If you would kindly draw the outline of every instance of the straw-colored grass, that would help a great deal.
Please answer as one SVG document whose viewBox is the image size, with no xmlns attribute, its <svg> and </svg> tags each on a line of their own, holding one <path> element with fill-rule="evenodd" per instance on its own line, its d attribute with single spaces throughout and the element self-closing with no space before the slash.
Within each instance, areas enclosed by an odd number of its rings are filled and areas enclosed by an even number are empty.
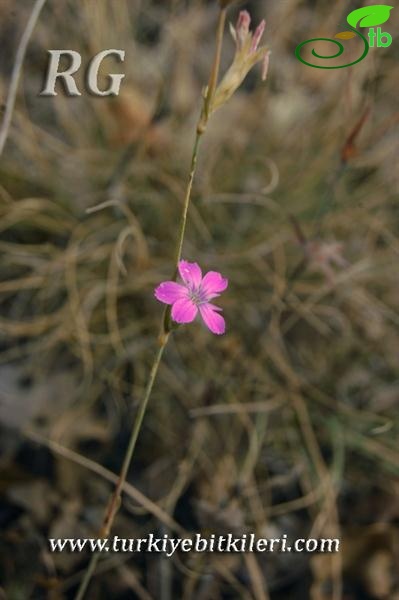
<svg viewBox="0 0 399 600">
<path fill-rule="evenodd" d="M 223 338 L 214 337 L 199 323 L 179 328 L 169 343 L 148 410 L 115 533 L 130 538 L 149 531 L 255 531 L 260 535 L 282 534 L 342 537 L 350 547 L 353 525 L 362 525 L 365 539 L 374 523 L 393 521 L 398 491 L 398 255 L 399 249 L 397 199 L 398 116 L 396 107 L 398 71 L 394 47 L 374 50 L 367 59 L 349 69 L 324 71 L 303 66 L 294 58 L 295 45 L 314 34 L 335 34 L 350 8 L 286 0 L 279 3 L 257 2 L 253 13 L 267 18 L 267 41 L 273 52 L 267 85 L 255 74 L 211 122 L 201 151 L 183 257 L 222 272 L 231 282 L 221 301 L 229 329 Z M 9 557 L 3 568 L 8 598 L 66 598 L 78 582 L 88 557 L 51 555 L 44 551 L 47 537 L 95 536 L 113 476 L 119 469 L 133 416 L 147 380 L 162 308 L 153 297 L 153 288 L 169 275 L 201 93 L 212 57 L 216 11 L 211 2 L 70 1 L 47 3 L 30 41 L 10 131 L 0 165 L 0 342 L 0 418 L 6 435 L 2 469 L 9 474 L 5 502 L 22 508 L 23 522 L 10 521 L 7 529 L 23 531 L 18 542 L 6 535 L 3 547 L 17 547 L 33 567 L 22 575 L 18 558 Z M 159 557 L 108 556 L 101 564 L 89 598 L 252 598 L 339 599 L 341 577 L 371 590 L 364 573 L 353 575 L 345 552 L 323 567 L 312 557 L 188 555 L 167 561 Z M 77 99 L 39 97 L 48 48 L 73 48 L 82 53 L 84 65 L 95 52 L 112 47 L 126 49 L 125 78 L 119 98 L 101 100 L 85 93 Z M 0 10 L 3 47 L 8 52 L 0 81 L 0 92 L 5 99 L 15 49 L 32 6 L 3 0 Z M 336 242 L 342 245 L 332 253 L 339 263 L 331 272 L 319 249 Z M 51 470 L 37 467 L 40 446 L 53 456 Z M 233 49 L 226 37 L 221 65 L 227 66 Z M 350 136 L 363 114 L 364 122 L 350 149 Z M 387 26 L 393 35 L 399 30 L 394 10 Z M 304 593 L 299 583 L 310 570 L 311 586 Z M 324 580 L 331 580 L 335 596 L 322 592 Z M 32 454 L 33 466 L 19 450 L 21 445 Z M 393 579 L 386 598 L 395 595 Z M 33 499 L 31 507 L 21 489 Z"/>
</svg>

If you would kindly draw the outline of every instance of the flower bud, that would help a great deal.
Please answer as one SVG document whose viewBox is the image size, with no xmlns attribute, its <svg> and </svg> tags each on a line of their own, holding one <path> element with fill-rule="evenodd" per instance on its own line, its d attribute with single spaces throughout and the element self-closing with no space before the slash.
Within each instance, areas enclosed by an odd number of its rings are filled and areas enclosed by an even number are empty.
<svg viewBox="0 0 399 600">
<path fill-rule="evenodd" d="M 250 30 L 251 17 L 247 11 L 241 11 L 235 27 L 230 24 L 230 31 L 236 45 L 236 50 L 233 62 L 220 83 L 216 89 L 209 112 L 212 113 L 224 104 L 231 97 L 241 84 L 252 67 L 259 62 L 263 62 L 262 75 L 262 80 L 266 79 L 269 63 L 270 52 L 266 46 L 259 46 L 262 37 L 265 29 L 265 23 L 264 19 L 259 25 L 253 34 Z"/>
</svg>

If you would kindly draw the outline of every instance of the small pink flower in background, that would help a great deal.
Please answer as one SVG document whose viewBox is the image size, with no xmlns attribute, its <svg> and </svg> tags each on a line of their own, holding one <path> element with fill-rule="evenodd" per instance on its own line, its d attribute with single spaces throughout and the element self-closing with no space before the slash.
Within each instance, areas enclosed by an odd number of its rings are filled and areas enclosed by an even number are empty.
<svg viewBox="0 0 399 600">
<path fill-rule="evenodd" d="M 219 313 L 223 310 L 209 302 L 220 295 L 228 286 L 228 280 L 219 273 L 214 271 L 209 271 L 202 278 L 202 271 L 198 264 L 180 260 L 178 268 L 182 283 L 178 283 L 174 281 L 167 281 L 160 284 L 155 290 L 155 296 L 159 301 L 172 306 L 171 317 L 176 323 L 189 323 L 193 321 L 199 312 L 204 322 L 212 333 L 219 335 L 225 333 L 225 320 Z"/>
<path fill-rule="evenodd" d="M 333 267 L 342 268 L 348 266 L 348 262 L 343 255 L 343 244 L 339 242 L 325 242 L 313 240 L 314 241 L 306 241 L 305 250 L 308 261 L 309 267 L 311 270 L 320 272 L 325 275 L 326 279 L 330 282 L 334 282 L 335 272 Z"/>
</svg>

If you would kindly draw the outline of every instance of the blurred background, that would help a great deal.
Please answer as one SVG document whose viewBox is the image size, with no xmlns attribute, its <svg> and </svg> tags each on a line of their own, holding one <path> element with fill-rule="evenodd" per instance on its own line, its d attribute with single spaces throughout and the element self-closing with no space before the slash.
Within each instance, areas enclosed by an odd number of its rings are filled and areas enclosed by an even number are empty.
<svg viewBox="0 0 399 600">
<path fill-rule="evenodd" d="M 334 70 L 313 69 L 298 62 L 293 51 L 300 42 L 315 37 L 330 37 L 346 29 L 346 16 L 362 2 L 309 0 L 235 2 L 228 15 L 234 23 L 239 9 L 248 8 L 255 22 L 267 18 L 266 41 L 272 51 L 268 81 L 263 85 L 257 66 L 229 103 L 212 119 L 203 140 L 183 256 L 230 278 L 229 290 L 220 298 L 228 328 L 225 337 L 212 336 L 199 322 L 178 329 L 168 345 L 144 423 L 114 533 L 122 537 L 143 537 L 150 532 L 161 534 L 251 532 L 263 537 L 340 537 L 340 554 L 180 555 L 168 560 L 159 554 L 105 555 L 87 597 L 94 599 L 118 599 L 395 600 L 399 599 L 398 300 L 399 215 L 398 210 L 398 12 L 381 28 L 394 36 L 391 47 L 371 49 L 366 59 L 352 67 Z M 154 354 L 162 309 L 152 291 L 161 280 L 169 279 L 195 127 L 213 55 L 217 10 L 216 0 L 65 0 L 46 3 L 30 41 L 9 136 L 0 164 L 0 448 L 0 597 L 12 600 L 73 598 L 88 560 L 87 554 L 49 553 L 47 538 L 96 536 L 115 476 L 120 467 L 130 430 Z M 77 78 L 82 97 L 40 98 L 50 49 L 72 49 L 81 53 L 84 67 L 94 54 L 110 47 L 127 51 L 124 65 L 105 60 L 102 74 L 126 72 L 119 97 L 98 99 L 84 90 L 84 69 Z M 34 2 L 30 0 L 0 0 L 0 97 L 3 110 L 16 50 Z M 225 70 L 232 60 L 234 46 L 226 27 L 221 69 Z M 356 56 L 359 40 L 343 41 L 348 56 Z"/>
</svg>

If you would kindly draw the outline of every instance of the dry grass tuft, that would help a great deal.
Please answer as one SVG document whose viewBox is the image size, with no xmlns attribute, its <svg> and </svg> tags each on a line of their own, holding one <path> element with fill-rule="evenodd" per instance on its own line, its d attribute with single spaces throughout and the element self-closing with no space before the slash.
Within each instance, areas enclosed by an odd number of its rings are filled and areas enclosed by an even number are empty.
<svg viewBox="0 0 399 600">
<path fill-rule="evenodd" d="M 352 599 L 357 599 L 355 587 L 375 598 L 394 598 L 398 581 L 381 578 L 397 560 L 397 512 L 399 463 L 398 440 L 398 278 L 399 226 L 397 206 L 398 115 L 396 108 L 398 70 L 394 47 L 377 50 L 356 67 L 330 72 L 304 67 L 293 56 L 296 44 L 316 33 L 340 31 L 341 11 L 330 4 L 290 1 L 246 3 L 258 17 L 266 15 L 268 42 L 273 51 L 268 85 L 253 77 L 211 123 L 201 154 L 184 255 L 228 276 L 231 285 L 223 300 L 229 333 L 217 340 L 198 324 L 178 330 L 168 347 L 139 444 L 124 505 L 115 532 L 127 538 L 180 526 L 188 531 L 219 532 L 230 531 L 342 537 L 350 550 L 322 565 L 309 557 L 190 555 L 166 563 L 156 555 L 132 559 L 118 555 L 103 561 L 93 587 L 93 598 L 268 598 L 338 599 L 342 577 Z M 212 55 L 212 36 L 216 15 L 212 2 L 71 1 L 47 4 L 30 43 L 10 134 L 0 166 L 0 340 L 0 417 L 3 433 L 5 535 L 0 545 L 11 556 L 3 565 L 5 588 L 11 598 L 68 598 L 86 561 L 81 555 L 49 555 L 45 549 L 47 537 L 94 535 L 113 473 L 118 470 L 135 408 L 146 383 L 161 311 L 151 291 L 169 272 L 201 90 Z M 48 47 L 80 50 L 84 64 L 91 54 L 109 46 L 126 49 L 125 78 L 120 97 L 109 101 L 92 97 L 44 99 L 38 97 Z M 2 49 L 11 58 L 31 6 L 4 1 L 1 9 Z M 356 534 L 368 541 L 370 553 L 360 558 L 365 569 L 356 569 L 351 551 Z M 0 89 L 3 97 L 11 75 L 9 61 L 1 69 Z M 221 62 L 227 64 L 233 48 L 227 42 Z M 374 544 L 376 522 L 387 524 Z M 393 10 L 389 31 L 399 31 Z M 358 132 L 353 128 L 366 113 Z"/>
</svg>

